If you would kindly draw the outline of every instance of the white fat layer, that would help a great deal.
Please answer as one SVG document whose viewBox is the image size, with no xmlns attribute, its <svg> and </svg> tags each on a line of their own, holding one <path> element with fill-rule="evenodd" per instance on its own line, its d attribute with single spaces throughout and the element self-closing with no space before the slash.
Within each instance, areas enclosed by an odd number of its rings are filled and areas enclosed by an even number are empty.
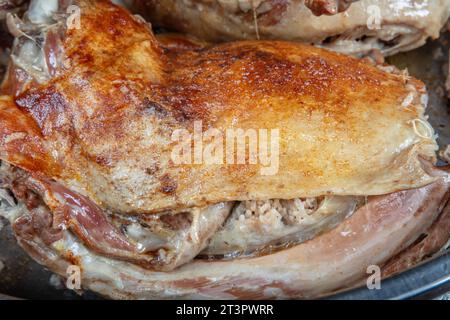
<svg viewBox="0 0 450 320">
<path fill-rule="evenodd" d="M 26 208 L 25 204 L 21 203 L 17 205 L 13 206 L 5 205 L 5 202 L 2 200 L 0 200 L 0 216 L 4 217 L 5 218 L 11 223 L 17 219 L 23 212 Z"/>
<path fill-rule="evenodd" d="M 0 217 L 4 217 L 12 223 L 14 220 L 22 214 L 22 210 L 26 207 L 23 203 L 15 204 L 15 200 L 11 194 L 7 189 L 0 186 Z M 0 161 L 0 175 L 8 171 L 10 166 L 5 161 Z"/>
<path fill-rule="evenodd" d="M 15 65 L 16 65 L 24 70 L 35 79 L 37 82 L 42 83 L 48 80 L 49 76 L 48 75 L 47 67 L 44 55 L 42 54 L 42 50 L 34 41 L 30 40 L 26 40 L 20 48 L 18 55 L 12 55 L 11 57 Z"/>
<path fill-rule="evenodd" d="M 262 201 L 243 201 L 236 206 L 224 227 L 213 236 L 209 246 L 202 252 L 209 255 L 222 254 L 234 256 L 239 253 L 248 253 L 272 245 L 283 245 L 291 243 L 300 243 L 312 238 L 319 233 L 331 229 L 355 211 L 358 205 L 362 201 L 361 197 L 327 197 L 320 201 L 316 198 L 281 200 L 277 199 Z"/>
<path fill-rule="evenodd" d="M 153 232 L 147 228 L 144 228 L 141 224 L 137 223 L 133 223 L 126 227 L 127 235 L 135 241 L 136 241 L 138 249 L 144 251 L 148 250 L 152 250 L 160 248 L 165 245 L 167 241 Z"/>
<path fill-rule="evenodd" d="M 348 54 L 349 53 L 356 55 L 362 56 L 374 49 L 380 50 L 385 56 L 390 55 L 396 52 L 401 48 L 414 45 L 417 41 L 418 36 L 417 35 L 418 31 L 414 27 L 408 26 L 391 25 L 387 24 L 380 30 L 356 29 L 350 33 L 338 36 L 330 43 L 319 43 L 317 46 L 326 48 L 335 51 Z"/>
<path fill-rule="evenodd" d="M 171 273 L 150 271 L 126 262 L 107 258 L 97 255 L 87 248 L 75 237 L 71 233 L 66 232 L 64 238 L 53 244 L 53 248 L 63 256 L 65 252 L 70 252 L 78 258 L 82 269 L 82 283 L 92 290 L 102 294 L 123 296 L 127 299 L 127 292 L 133 292 L 133 290 L 142 290 L 142 296 L 147 298 L 152 297 L 156 298 L 161 296 L 172 297 L 188 296 L 192 298 L 206 298 L 202 294 L 194 289 L 186 288 L 172 288 L 159 282 L 171 277 L 172 281 L 181 280 L 192 275 L 192 271 L 184 271 L 182 266 L 176 273 Z M 211 265 L 211 270 L 212 274 L 220 274 L 221 268 Z M 265 275 L 261 273 L 257 265 L 253 267 L 254 272 L 262 277 Z M 223 292 L 223 298 L 227 299 L 233 298 L 233 296 Z M 289 275 L 285 274 L 279 278 L 280 281 L 289 277 Z M 253 285 L 248 285 L 249 290 Z M 208 280 L 214 281 L 214 277 Z M 285 296 L 281 293 L 280 297 Z M 139 285 L 142 281 L 142 287 Z"/>
<path fill-rule="evenodd" d="M 37 24 L 48 24 L 53 21 L 52 16 L 54 13 L 58 11 L 58 0 L 32 0 L 28 12 L 28 18 L 32 23 Z"/>
<path fill-rule="evenodd" d="M 0 189 L 0 202 L 6 206 L 7 205 L 11 206 L 11 207 L 15 205 L 15 202 L 13 198 L 6 189 Z"/>
</svg>

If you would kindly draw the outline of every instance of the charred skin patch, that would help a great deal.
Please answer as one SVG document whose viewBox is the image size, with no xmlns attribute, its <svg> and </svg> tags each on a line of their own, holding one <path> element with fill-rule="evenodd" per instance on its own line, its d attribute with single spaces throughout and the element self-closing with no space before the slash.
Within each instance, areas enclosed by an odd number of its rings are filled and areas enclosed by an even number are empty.
<svg viewBox="0 0 450 320">
<path fill-rule="evenodd" d="M 177 231 L 178 230 L 184 230 L 190 227 L 190 226 L 192 222 L 192 217 L 191 213 L 187 212 L 181 212 L 183 213 L 173 214 L 167 214 L 160 216 L 160 220 L 167 225 L 173 230 Z"/>
<path fill-rule="evenodd" d="M 67 103 L 64 97 L 58 92 L 54 86 L 51 85 L 45 88 L 40 88 L 36 90 L 32 90 L 21 95 L 15 100 L 16 104 L 33 117 L 44 135 L 50 134 L 55 130 L 61 128 L 58 123 L 58 116 L 63 113 L 67 107 Z"/>
<path fill-rule="evenodd" d="M 151 176 L 156 174 L 160 169 L 159 164 L 155 163 L 150 166 L 149 166 L 145 169 L 145 173 Z"/>
<path fill-rule="evenodd" d="M 163 118 L 168 116 L 168 112 L 167 111 L 162 105 L 157 102 L 153 101 L 146 97 L 143 102 L 142 107 L 143 110 L 145 114 L 149 115 L 153 115 L 159 118 Z"/>
<path fill-rule="evenodd" d="M 160 190 L 161 192 L 169 195 L 174 194 L 177 188 L 177 183 L 170 175 L 166 174 L 160 178 L 161 187 L 160 185 Z"/>
</svg>

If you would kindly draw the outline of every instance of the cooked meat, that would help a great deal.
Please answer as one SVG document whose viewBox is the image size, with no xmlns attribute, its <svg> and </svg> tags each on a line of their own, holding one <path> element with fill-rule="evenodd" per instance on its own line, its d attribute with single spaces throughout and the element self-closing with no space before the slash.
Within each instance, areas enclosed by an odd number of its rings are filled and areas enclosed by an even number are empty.
<svg viewBox="0 0 450 320">
<path fill-rule="evenodd" d="M 9 194 L 25 205 L 29 212 L 13 219 L 16 233 L 32 239 L 37 235 L 47 246 L 61 240 L 63 230 L 68 228 L 83 241 L 84 245 L 99 254 L 113 258 L 129 261 L 146 268 L 161 270 L 170 270 L 193 259 L 206 245 L 207 241 L 222 224 L 229 214 L 232 203 L 221 203 L 200 209 L 191 209 L 184 214 L 177 214 L 178 220 L 177 224 L 168 222 L 171 215 L 162 215 L 149 218 L 141 217 L 133 217 L 125 219 L 114 213 L 105 212 L 89 199 L 54 182 L 42 180 L 27 173 L 20 169 L 14 168 L 2 163 L 0 173 L 0 198 L 10 207 L 15 207 L 15 202 L 8 199 Z"/>
<path fill-rule="evenodd" d="M 383 268 L 382 276 L 386 276 L 398 273 L 403 271 L 427 258 L 432 256 L 440 251 L 448 250 L 449 246 L 450 224 L 450 204 L 447 204 L 442 213 L 428 229 L 421 234 L 419 238 L 414 241 L 409 247 L 398 255 L 389 260 Z"/>
<path fill-rule="evenodd" d="M 297 0 L 287 1 L 270 0 L 264 1 L 254 1 L 254 11 L 251 5 L 252 1 L 247 1 L 248 5 L 244 7 L 238 5 L 238 1 L 201 1 L 161 0 L 156 1 L 131 1 L 131 7 L 151 21 L 155 25 L 189 33 L 209 41 L 218 41 L 242 39 L 280 39 L 310 43 L 340 52 L 357 55 L 364 55 L 375 49 L 380 51 L 385 55 L 391 55 L 401 51 L 411 50 L 424 44 L 427 38 L 437 38 L 440 30 L 450 15 L 450 1 L 443 0 L 361 0 L 351 5 L 349 9 L 343 13 L 330 16 L 316 16 L 305 7 L 304 1 Z M 314 1 L 313 8 L 319 3 L 319 13 L 325 1 Z M 340 2 L 346 5 L 349 1 Z"/>
<path fill-rule="evenodd" d="M 393 74 L 352 58 L 309 46 L 280 42 L 249 41 L 225 44 L 193 50 L 160 47 L 146 24 L 119 9 L 101 20 L 96 17 L 106 4 L 101 1 L 90 7 L 83 7 L 83 28 L 63 31 L 58 23 L 36 34 L 43 46 L 42 56 L 28 61 L 27 53 L 34 42 L 22 36 L 13 52 L 9 76 L 4 84 L 4 92 L 12 95 L 2 97 L 0 108 L 2 158 L 26 170 L 39 171 L 70 189 L 76 190 L 104 208 L 123 213 L 178 212 L 190 207 L 201 207 L 226 201 L 248 200 L 290 199 L 322 196 L 326 194 L 369 196 L 423 186 L 435 180 L 423 170 L 419 157 L 433 161 L 437 147 L 432 129 L 424 117 L 426 91 L 422 83 L 404 74 Z M 176 144 L 171 134 L 178 129 L 192 132 L 196 123 L 201 121 L 204 128 L 216 128 L 224 133 L 227 128 L 279 130 L 281 140 L 277 173 L 272 175 L 261 174 L 270 165 L 261 163 L 251 164 L 172 164 L 172 150 Z M 113 22 L 117 14 L 123 21 L 123 25 Z"/>
<path fill-rule="evenodd" d="M 391 257 L 414 242 L 420 234 L 427 231 L 440 212 L 446 200 L 445 194 L 449 188 L 449 177 L 447 176 L 425 187 L 396 193 L 385 196 L 370 197 L 367 204 L 336 228 L 314 239 L 286 250 L 259 257 L 212 262 L 203 260 L 197 260 L 182 267 L 174 272 L 166 273 L 148 271 L 132 264 L 100 256 L 88 249 L 76 238 L 66 232 L 63 238 L 51 246 L 46 245 L 39 237 L 32 238 L 23 233 L 21 228 L 15 227 L 19 243 L 37 260 L 62 276 L 66 276 L 67 266 L 74 263 L 80 266 L 83 271 L 82 285 L 109 297 L 125 299 L 164 298 L 255 299 L 266 298 L 313 297 L 339 289 L 346 285 L 359 282 L 366 274 L 366 270 L 369 265 L 381 265 Z M 402 266 L 409 267 L 410 263 Z"/>
<path fill-rule="evenodd" d="M 6 17 L 10 14 L 21 14 L 26 8 L 27 0 L 0 0 L 0 79 L 3 79 L 9 59 L 10 49 L 14 38 L 9 34 L 7 27 Z"/>
<path fill-rule="evenodd" d="M 448 197 L 449 173 L 433 168 L 437 146 L 434 133 L 424 114 L 427 97 L 423 83 L 390 66 L 375 66 L 364 61 L 306 45 L 283 42 L 257 41 L 238 42 L 211 46 L 178 37 L 165 37 L 158 41 L 145 21 L 106 1 L 74 1 L 81 9 L 81 28 L 67 28 L 63 14 L 68 1 L 32 5 L 23 20 L 14 20 L 15 27 L 28 32 L 16 39 L 0 103 L 1 214 L 11 221 L 20 245 L 38 261 L 64 277 L 67 264 L 78 264 L 83 271 L 83 286 L 111 297 L 132 298 L 167 297 L 245 298 L 313 296 L 341 288 L 363 278 L 367 265 L 384 263 L 416 240 L 436 219 Z M 276 136 L 264 136 L 275 161 L 252 162 L 249 155 L 239 164 L 239 148 L 226 148 L 216 164 L 203 161 L 177 163 L 172 155 L 175 149 L 174 132 L 195 136 L 206 127 L 223 133 L 229 128 L 279 130 L 279 146 Z M 213 255 L 217 262 L 194 257 L 207 248 L 201 255 Z M 270 156 L 259 143 L 259 154 L 264 161 Z M 202 147 L 210 150 L 216 141 L 203 140 Z M 244 234 L 239 231 L 243 226 L 251 228 Z M 197 144 L 188 139 L 183 147 Z"/>
<path fill-rule="evenodd" d="M 364 197 L 339 196 L 341 197 L 326 197 L 322 199 L 314 198 L 286 200 L 277 199 L 264 201 L 243 201 L 236 206 L 224 227 L 212 237 L 210 244 L 202 253 L 210 256 L 221 255 L 228 257 L 235 257 L 242 254 L 251 255 L 264 253 L 297 244 L 313 238 L 318 234 L 334 228 L 347 217 L 351 216 L 356 209 L 364 202 Z"/>
<path fill-rule="evenodd" d="M 28 0 L 0 0 L 0 19 L 1 21 L 5 20 L 7 15 L 10 13 L 17 13 L 22 12 L 25 10 Z"/>
<path fill-rule="evenodd" d="M 337 0 L 304 0 L 305 4 L 315 15 L 319 16 L 323 14 L 330 15 L 336 14 L 345 11 L 349 7 L 352 2 L 359 1 L 357 0 L 341 0 L 343 1 Z"/>
</svg>

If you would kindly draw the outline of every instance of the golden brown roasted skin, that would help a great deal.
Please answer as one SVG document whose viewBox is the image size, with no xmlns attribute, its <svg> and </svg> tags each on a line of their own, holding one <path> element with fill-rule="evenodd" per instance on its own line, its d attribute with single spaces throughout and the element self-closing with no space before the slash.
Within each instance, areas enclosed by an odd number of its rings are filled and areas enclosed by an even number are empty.
<svg viewBox="0 0 450 320">
<path fill-rule="evenodd" d="M 386 72 L 356 59 L 309 46 L 282 42 L 246 41 L 192 49 L 189 45 L 178 45 L 168 40 L 164 46 L 159 44 L 146 23 L 128 14 L 125 10 L 103 1 L 90 3 L 81 0 L 81 28 L 68 30 L 60 35 L 65 63 L 52 69 L 50 79 L 38 85 L 35 80 L 21 86 L 11 75 L 3 89 L 14 97 L 3 97 L 0 111 L 0 157 L 17 166 L 53 179 L 87 196 L 102 207 L 124 213 L 159 212 L 235 200 L 310 197 L 328 194 L 343 195 L 374 195 L 423 186 L 436 180 L 422 169 L 419 157 L 434 160 L 435 140 L 423 135 L 424 89 L 422 83 L 405 75 Z M 208 165 L 204 164 L 176 165 L 170 156 L 174 146 L 171 136 L 175 129 L 193 130 L 194 121 L 202 121 L 203 128 L 280 129 L 279 169 L 275 175 L 260 175 L 261 165 Z"/>
</svg>

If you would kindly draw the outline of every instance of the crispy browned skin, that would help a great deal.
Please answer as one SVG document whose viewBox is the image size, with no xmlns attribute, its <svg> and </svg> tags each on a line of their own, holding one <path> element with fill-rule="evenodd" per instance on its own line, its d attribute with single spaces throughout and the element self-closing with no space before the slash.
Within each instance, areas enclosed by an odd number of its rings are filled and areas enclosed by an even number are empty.
<svg viewBox="0 0 450 320">
<path fill-rule="evenodd" d="M 62 37 L 66 62 L 55 70 L 51 80 L 39 86 L 33 84 L 21 89 L 23 93 L 15 97 L 2 99 L 0 157 L 25 169 L 43 174 L 83 193 L 104 207 L 124 212 L 151 212 L 205 205 L 218 202 L 251 199 L 293 198 L 328 194 L 347 195 L 375 195 L 426 185 L 435 180 L 422 170 L 418 157 L 434 159 L 435 139 L 418 136 L 413 123 L 424 115 L 421 95 L 425 93 L 422 83 L 403 74 L 390 74 L 356 59 L 308 46 L 283 42 L 238 42 L 192 50 L 175 45 L 169 49 L 159 45 L 148 26 L 125 11 L 104 1 L 86 4 L 82 0 L 82 28 L 70 30 Z M 193 130 L 194 121 L 202 121 L 204 129 L 211 127 L 224 131 L 229 128 L 280 130 L 279 171 L 274 175 L 260 175 L 261 165 L 178 165 L 173 163 L 171 155 L 174 145 L 170 138 L 175 129 Z M 14 79 L 9 79 L 4 88 L 10 89 Z"/>
</svg>

